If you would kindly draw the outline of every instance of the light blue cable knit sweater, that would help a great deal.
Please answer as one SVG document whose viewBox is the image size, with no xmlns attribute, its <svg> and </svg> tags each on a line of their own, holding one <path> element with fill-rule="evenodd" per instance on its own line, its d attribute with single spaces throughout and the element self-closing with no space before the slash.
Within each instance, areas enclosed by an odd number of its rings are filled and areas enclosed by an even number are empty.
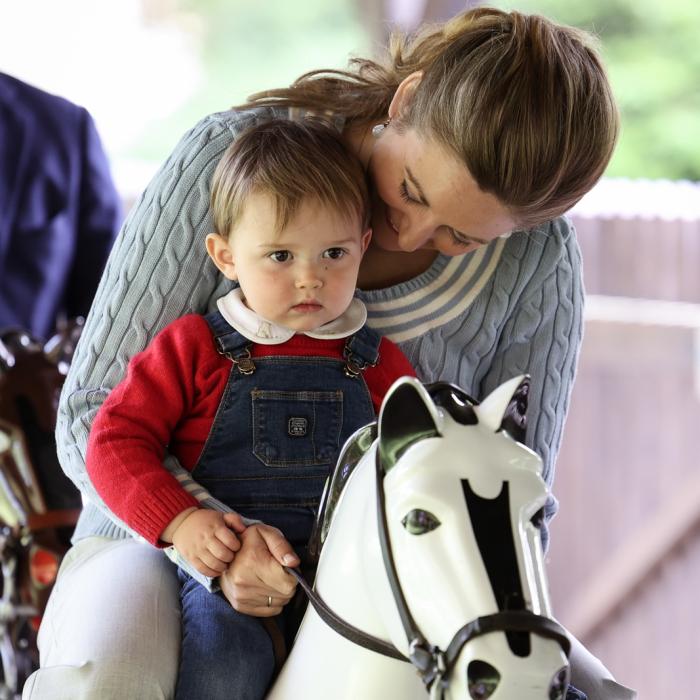
<svg viewBox="0 0 700 700">
<path fill-rule="evenodd" d="M 456 383 L 480 399 L 504 381 L 524 372 L 532 376 L 528 415 L 527 443 L 543 457 L 545 479 L 551 484 L 581 343 L 583 297 L 580 253 L 571 224 L 561 218 L 536 229 L 518 233 L 460 257 L 438 256 L 428 270 L 413 280 L 380 290 L 359 293 L 368 308 L 370 325 L 399 344 L 423 381 L 445 380 Z M 165 325 L 184 314 L 212 311 L 215 301 L 231 287 L 207 258 L 204 236 L 213 230 L 209 207 L 209 184 L 218 160 L 243 126 L 274 114 L 269 108 L 242 112 L 225 112 L 208 116 L 186 134 L 131 211 L 109 259 L 61 397 L 57 434 L 59 456 L 64 469 L 88 499 L 73 540 L 96 534 L 122 538 L 129 534 L 106 515 L 107 510 L 86 475 L 85 454 L 90 424 L 104 399 L 125 373 L 129 358 L 143 349 Z M 547 514 L 551 516 L 557 506 L 552 501 Z M 171 471 L 184 471 L 170 462 Z"/>
</svg>

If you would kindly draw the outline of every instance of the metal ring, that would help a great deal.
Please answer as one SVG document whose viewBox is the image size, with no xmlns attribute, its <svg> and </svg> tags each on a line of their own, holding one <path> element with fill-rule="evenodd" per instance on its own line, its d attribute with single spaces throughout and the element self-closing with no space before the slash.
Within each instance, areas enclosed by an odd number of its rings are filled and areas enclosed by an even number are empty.
<svg viewBox="0 0 700 700">
<path fill-rule="evenodd" d="M 272 596 L 268 595 L 267 603 L 267 607 L 271 607 L 272 603 Z"/>
</svg>

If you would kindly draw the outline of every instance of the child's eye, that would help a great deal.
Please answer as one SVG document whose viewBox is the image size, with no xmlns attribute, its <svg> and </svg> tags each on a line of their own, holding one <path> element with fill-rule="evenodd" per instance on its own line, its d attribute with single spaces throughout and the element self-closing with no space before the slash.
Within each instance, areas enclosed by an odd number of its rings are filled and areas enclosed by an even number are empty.
<svg viewBox="0 0 700 700">
<path fill-rule="evenodd" d="M 285 250 L 278 251 L 274 251 L 267 256 L 273 260 L 273 261 L 282 263 L 288 261 L 291 256 L 290 252 Z"/>
<path fill-rule="evenodd" d="M 344 249 L 335 247 L 337 248 L 331 248 L 327 250 L 323 254 L 325 258 L 335 259 L 339 259 L 343 257 L 346 252 Z"/>
<path fill-rule="evenodd" d="M 411 196 L 407 186 L 405 178 L 401 183 L 400 188 L 400 195 L 405 202 L 417 204 L 421 204 L 423 203 Z"/>
</svg>

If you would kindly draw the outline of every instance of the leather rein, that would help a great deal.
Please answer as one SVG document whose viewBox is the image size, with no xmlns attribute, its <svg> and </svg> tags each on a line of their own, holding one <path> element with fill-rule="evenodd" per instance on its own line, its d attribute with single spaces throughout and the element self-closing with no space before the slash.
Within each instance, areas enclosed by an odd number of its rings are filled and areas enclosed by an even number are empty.
<svg viewBox="0 0 700 700">
<path fill-rule="evenodd" d="M 539 615 L 527 610 L 505 610 L 489 615 L 478 617 L 462 626 L 455 634 L 445 650 L 429 643 L 414 620 L 406 601 L 398 576 L 390 543 L 384 496 L 383 477 L 384 471 L 381 467 L 379 449 L 375 459 L 378 531 L 384 564 L 396 606 L 407 638 L 409 653 L 408 658 L 392 644 L 358 629 L 336 614 L 306 580 L 298 569 L 285 568 L 300 584 L 320 618 L 337 633 L 352 642 L 367 649 L 401 661 L 411 663 L 416 669 L 432 699 L 439 700 L 449 684 L 450 675 L 464 646 L 472 639 L 493 632 L 530 632 L 557 641 L 568 658 L 570 653 L 571 643 L 564 628 L 551 618 Z"/>
</svg>

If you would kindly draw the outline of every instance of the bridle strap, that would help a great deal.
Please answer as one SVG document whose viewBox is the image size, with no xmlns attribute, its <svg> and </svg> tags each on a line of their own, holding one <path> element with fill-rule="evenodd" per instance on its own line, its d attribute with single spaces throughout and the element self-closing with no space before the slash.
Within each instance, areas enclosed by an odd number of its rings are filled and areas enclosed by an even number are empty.
<svg viewBox="0 0 700 700">
<path fill-rule="evenodd" d="M 409 659 L 392 644 L 367 633 L 346 622 L 332 610 L 306 580 L 297 568 L 284 567 L 285 571 L 296 578 L 320 618 L 336 632 L 353 643 L 388 657 L 411 663 L 416 669 L 432 698 L 441 698 L 448 678 L 464 646 L 472 639 L 493 632 L 531 632 L 558 642 L 566 656 L 570 655 L 571 643 L 563 627 L 550 618 L 533 613 L 528 610 L 508 610 L 477 618 L 469 622 L 457 631 L 444 652 L 438 647 L 429 645 L 412 616 L 406 602 L 398 577 L 389 540 L 383 485 L 383 473 L 378 450 L 375 458 L 378 532 L 385 568 L 397 608 L 408 641 Z"/>
<path fill-rule="evenodd" d="M 284 567 L 287 572 L 295 577 L 309 599 L 311 604 L 321 619 L 335 631 L 342 636 L 352 642 L 367 649 L 398 660 L 409 662 L 409 660 L 390 643 L 369 634 L 350 624 L 337 615 L 325 602 L 306 580 L 301 572 L 297 569 Z"/>
<path fill-rule="evenodd" d="M 563 627 L 550 618 L 532 613 L 528 610 L 506 610 L 491 615 L 479 617 L 463 626 L 454 636 L 445 653 L 445 671 L 443 676 L 447 676 L 452 669 L 464 645 L 475 638 L 493 632 L 528 632 L 557 641 L 568 659 L 571 647 L 571 642 Z"/>
<path fill-rule="evenodd" d="M 477 618 L 467 623 L 457 631 L 445 651 L 428 643 L 412 616 L 405 599 L 398 577 L 389 538 L 383 484 L 383 471 L 380 461 L 380 453 L 377 449 L 375 460 L 378 526 L 382 555 L 390 585 L 409 645 L 409 657 L 428 689 L 437 681 L 441 687 L 450 674 L 462 649 L 467 642 L 479 636 L 497 631 L 508 632 L 531 632 L 557 641 L 568 658 L 570 650 L 571 643 L 564 629 L 555 621 L 548 617 L 537 615 L 528 610 L 507 610 Z"/>
<path fill-rule="evenodd" d="M 383 480 L 383 470 L 381 466 L 379 449 L 376 449 L 375 461 L 377 510 L 377 521 L 380 544 L 386 572 L 397 608 L 409 645 L 409 657 L 412 663 L 422 675 L 428 668 L 429 660 L 425 658 L 425 654 L 429 652 L 429 646 L 412 616 L 404 596 L 398 577 L 389 539 L 388 526 L 385 504 Z"/>
</svg>

